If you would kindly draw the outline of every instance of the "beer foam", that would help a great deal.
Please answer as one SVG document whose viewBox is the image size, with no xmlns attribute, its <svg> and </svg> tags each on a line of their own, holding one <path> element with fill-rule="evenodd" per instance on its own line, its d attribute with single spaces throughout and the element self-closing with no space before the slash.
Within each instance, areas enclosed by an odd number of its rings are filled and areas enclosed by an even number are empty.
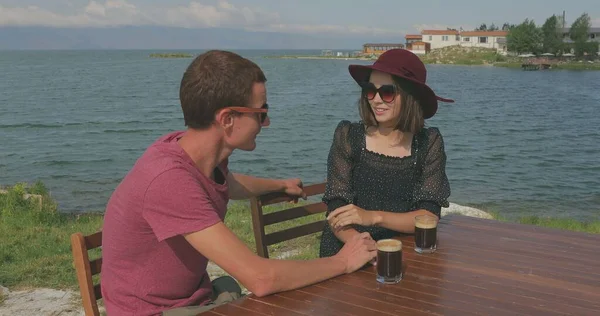
<svg viewBox="0 0 600 316">
<path fill-rule="evenodd" d="M 402 242 L 398 240 L 392 239 L 384 239 L 386 240 L 381 240 L 377 242 L 377 249 L 381 251 L 388 252 L 393 252 L 400 251 L 402 248 Z"/>
<path fill-rule="evenodd" d="M 425 229 L 429 229 L 436 228 L 437 226 L 437 222 L 434 220 L 424 220 L 420 221 L 416 221 L 415 226 L 418 228 Z"/>
</svg>

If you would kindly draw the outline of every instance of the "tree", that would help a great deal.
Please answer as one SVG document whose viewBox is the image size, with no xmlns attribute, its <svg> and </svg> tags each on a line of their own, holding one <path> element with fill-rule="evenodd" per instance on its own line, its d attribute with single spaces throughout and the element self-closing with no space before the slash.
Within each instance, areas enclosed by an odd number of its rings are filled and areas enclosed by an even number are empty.
<svg viewBox="0 0 600 316">
<path fill-rule="evenodd" d="M 590 18 L 587 13 L 583 13 L 582 15 L 575 20 L 571 26 L 569 34 L 571 39 L 574 43 L 575 54 L 578 58 L 582 56 L 586 53 L 596 53 L 596 51 L 591 52 L 588 50 L 593 49 L 592 45 L 587 44 L 589 33 L 589 29 L 591 26 Z"/>
<path fill-rule="evenodd" d="M 502 27 L 503 32 L 504 31 L 508 31 L 513 28 L 517 26 L 518 25 L 507 23 L 509 22 L 505 22 Z"/>
<path fill-rule="evenodd" d="M 486 31 L 487 29 L 487 25 L 484 23 L 482 23 L 479 27 L 474 30 L 479 31 Z"/>
<path fill-rule="evenodd" d="M 557 54 L 563 51 L 562 28 L 559 19 L 556 15 L 550 16 L 542 26 L 542 43 L 543 51 L 547 53 Z"/>
<path fill-rule="evenodd" d="M 565 21 L 563 16 L 559 15 L 556 16 L 557 20 L 557 28 L 558 26 L 561 30 L 562 31 L 566 26 L 566 21 Z"/>
<path fill-rule="evenodd" d="M 541 30 L 538 28 L 533 20 L 526 19 L 520 24 L 510 28 L 507 37 L 507 47 L 509 51 L 520 53 L 537 53 L 541 50 L 542 42 Z"/>
<path fill-rule="evenodd" d="M 486 29 L 489 31 L 496 31 L 500 29 L 493 23 Z"/>
</svg>

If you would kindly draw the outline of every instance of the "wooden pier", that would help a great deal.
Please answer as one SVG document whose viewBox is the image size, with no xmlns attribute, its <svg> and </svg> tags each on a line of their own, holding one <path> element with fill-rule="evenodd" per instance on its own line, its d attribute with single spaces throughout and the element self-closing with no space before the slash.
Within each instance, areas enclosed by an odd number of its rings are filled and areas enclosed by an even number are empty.
<svg viewBox="0 0 600 316">
<path fill-rule="evenodd" d="M 528 58 L 521 64 L 521 68 L 526 71 L 530 71 L 543 70 L 551 69 L 553 65 L 555 65 L 558 61 L 557 59 L 553 58 L 542 57 L 539 57 L 535 58 Z"/>
<path fill-rule="evenodd" d="M 523 63 L 521 66 L 522 69 L 526 71 L 544 70 L 551 69 L 551 65 L 550 64 L 538 63 Z"/>
</svg>

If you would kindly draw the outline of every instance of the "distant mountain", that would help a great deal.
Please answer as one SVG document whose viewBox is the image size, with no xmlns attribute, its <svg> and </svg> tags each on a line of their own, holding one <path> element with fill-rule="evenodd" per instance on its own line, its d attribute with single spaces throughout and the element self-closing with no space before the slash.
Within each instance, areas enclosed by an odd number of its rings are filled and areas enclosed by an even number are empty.
<svg viewBox="0 0 600 316">
<path fill-rule="evenodd" d="M 369 42 L 404 42 L 404 33 L 396 36 L 377 37 L 350 35 L 330 35 L 323 34 L 309 35 L 285 33 L 259 32 L 218 28 L 191 29 L 174 27 L 150 26 L 128 26 L 111 28 L 62 28 L 40 27 L 0 27 L 0 50 L 63 49 L 209 49 L 213 48 L 228 49 L 361 49 L 363 44 Z"/>
</svg>

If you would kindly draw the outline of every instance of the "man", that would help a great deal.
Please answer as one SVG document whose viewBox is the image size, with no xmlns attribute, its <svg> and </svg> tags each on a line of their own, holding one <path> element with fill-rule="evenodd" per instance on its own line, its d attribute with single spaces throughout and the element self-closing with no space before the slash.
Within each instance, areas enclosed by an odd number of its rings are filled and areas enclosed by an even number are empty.
<svg viewBox="0 0 600 316">
<path fill-rule="evenodd" d="M 232 278 L 221 278 L 211 282 L 206 271 L 207 261 L 212 260 L 257 296 L 298 288 L 345 273 L 353 272 L 374 258 L 376 251 L 374 241 L 367 235 L 357 235 L 334 257 L 302 261 L 263 259 L 252 252 L 223 224 L 228 199 L 243 199 L 268 192 L 282 191 L 294 196 L 305 197 L 298 179 L 281 180 L 264 179 L 228 172 L 228 158 L 235 149 L 251 151 L 257 146 L 255 140 L 262 127 L 269 125 L 264 74 L 256 64 L 233 53 L 224 51 L 209 51 L 197 57 L 184 72 L 180 88 L 180 100 L 187 131 L 168 134 L 160 138 L 146 150 L 113 193 L 106 209 L 103 231 L 103 255 L 102 292 L 108 315 L 194 315 L 216 305 L 239 297 L 239 286 Z"/>
</svg>

